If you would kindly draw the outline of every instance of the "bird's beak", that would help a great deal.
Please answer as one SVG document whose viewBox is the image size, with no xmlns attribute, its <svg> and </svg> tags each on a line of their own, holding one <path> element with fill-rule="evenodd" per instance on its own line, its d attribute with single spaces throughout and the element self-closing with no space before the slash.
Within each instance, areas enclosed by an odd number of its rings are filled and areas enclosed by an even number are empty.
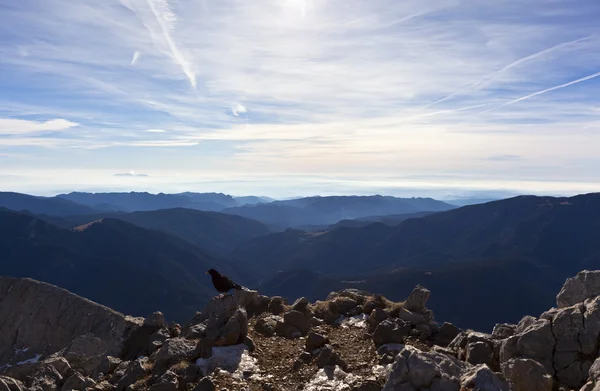
<svg viewBox="0 0 600 391">
<path fill-rule="evenodd" d="M 207 275 L 210 273 L 206 272 L 204 273 Z"/>
</svg>

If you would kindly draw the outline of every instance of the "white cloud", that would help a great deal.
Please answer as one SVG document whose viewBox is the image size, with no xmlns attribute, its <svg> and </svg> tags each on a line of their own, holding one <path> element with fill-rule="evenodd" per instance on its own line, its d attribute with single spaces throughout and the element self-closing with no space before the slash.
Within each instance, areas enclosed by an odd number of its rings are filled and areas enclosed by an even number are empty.
<svg viewBox="0 0 600 391">
<path fill-rule="evenodd" d="M 149 175 L 140 173 L 136 173 L 135 171 L 129 171 L 131 172 L 113 174 L 115 175 L 113 176 L 120 177 L 149 177 Z"/>
<path fill-rule="evenodd" d="M 247 109 L 243 105 L 239 103 L 235 103 L 232 107 L 231 110 L 233 115 L 237 117 L 239 115 L 247 113 Z"/>
<path fill-rule="evenodd" d="M 162 133 L 166 132 L 165 130 L 161 129 L 147 129 L 146 132 L 153 133 Z"/>
<path fill-rule="evenodd" d="M 0 118 L 0 134 L 14 134 L 37 133 L 45 131 L 57 131 L 66 130 L 70 128 L 78 126 L 80 124 L 64 119 L 54 119 L 43 122 L 26 120 Z"/>
<path fill-rule="evenodd" d="M 133 57 L 130 64 L 132 66 L 136 64 L 140 56 L 140 52 L 139 51 L 135 51 L 133 55 Z"/>
</svg>

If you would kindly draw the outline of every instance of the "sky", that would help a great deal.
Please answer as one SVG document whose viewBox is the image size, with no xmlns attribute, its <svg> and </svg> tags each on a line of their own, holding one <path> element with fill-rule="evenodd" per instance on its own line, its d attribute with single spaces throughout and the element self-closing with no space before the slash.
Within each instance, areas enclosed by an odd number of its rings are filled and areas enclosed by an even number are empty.
<svg viewBox="0 0 600 391">
<path fill-rule="evenodd" d="M 68 191 L 213 191 L 281 197 L 320 194 L 379 194 L 446 197 L 500 194 L 571 194 L 600 191 L 600 4 L 597 0 L 369 0 L 18 0 L 0 0 L 0 190 L 45 195 Z"/>
</svg>

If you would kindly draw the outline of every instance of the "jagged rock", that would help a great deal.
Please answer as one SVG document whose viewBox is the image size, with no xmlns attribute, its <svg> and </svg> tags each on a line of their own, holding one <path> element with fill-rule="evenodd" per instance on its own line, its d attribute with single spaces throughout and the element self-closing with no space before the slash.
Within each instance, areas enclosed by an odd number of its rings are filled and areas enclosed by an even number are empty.
<svg viewBox="0 0 600 391">
<path fill-rule="evenodd" d="M 250 352 L 254 352 L 256 350 L 256 346 L 254 340 L 248 336 L 245 336 L 243 342 L 248 348 L 249 353 Z"/>
<path fill-rule="evenodd" d="M 309 363 L 312 359 L 312 355 L 308 352 L 302 352 L 299 357 L 299 359 L 303 361 L 305 363 Z"/>
<path fill-rule="evenodd" d="M 196 344 L 192 341 L 180 338 L 174 338 L 166 341 L 158 352 L 154 360 L 155 362 L 154 367 L 165 368 L 170 364 L 185 360 L 189 360 L 193 359 L 196 352 Z"/>
<path fill-rule="evenodd" d="M 190 326 L 186 328 L 184 328 L 183 333 L 185 338 L 188 339 L 201 338 L 205 336 L 206 328 L 206 324 L 202 323 L 198 323 Z"/>
<path fill-rule="evenodd" d="M 308 307 L 309 301 L 304 297 L 302 297 L 298 299 L 291 305 L 290 309 L 296 311 L 300 312 L 306 315 L 309 311 L 308 312 Z"/>
<path fill-rule="evenodd" d="M 116 357 L 109 356 L 105 356 L 100 363 L 98 367 L 96 367 L 92 374 L 93 377 L 99 377 L 101 374 L 106 375 L 111 374 L 121 363 L 123 361 Z"/>
<path fill-rule="evenodd" d="M 512 359 L 502 365 L 502 372 L 506 379 L 512 383 L 513 385 L 512 391 L 552 391 L 553 387 L 553 379 L 551 375 L 541 364 L 534 360 L 530 359 L 516 358 L 518 359 Z"/>
<path fill-rule="evenodd" d="M 39 362 L 25 364 L 9 368 L 4 373 L 4 375 L 24 382 L 31 378 L 37 378 L 43 383 L 43 378 L 49 379 L 50 383 L 57 380 L 62 380 L 65 375 L 72 369 L 68 361 L 63 357 L 57 356 L 59 357 L 51 357 Z"/>
<path fill-rule="evenodd" d="M 4 363 L 9 361 L 14 353 L 13 346 L 27 346 L 32 352 L 52 354 L 65 347 L 78 336 L 90 333 L 105 342 L 107 354 L 117 355 L 121 352 L 124 341 L 128 338 L 132 331 L 141 325 L 142 320 L 125 316 L 108 308 L 49 284 L 29 279 L 20 279 L 0 276 L 0 319 L 4 320 L 0 324 L 0 362 Z"/>
<path fill-rule="evenodd" d="M 93 379 L 85 377 L 80 372 L 76 372 L 68 378 L 67 378 L 62 387 L 60 391 L 84 390 L 89 387 L 94 387 L 95 383 Z"/>
<path fill-rule="evenodd" d="M 339 296 L 334 298 L 330 300 L 329 304 L 329 308 L 332 313 L 337 315 L 337 317 L 344 315 L 355 315 L 349 313 L 359 305 L 359 301 L 355 297 L 349 296 L 344 295 L 344 291 L 341 291 Z"/>
<path fill-rule="evenodd" d="M 521 319 L 517 325 L 515 330 L 515 334 L 519 334 L 524 332 L 526 328 L 527 328 L 537 320 L 535 317 L 531 316 L 526 316 Z M 552 318 L 548 319 L 546 320 L 552 320 L 550 319 Z"/>
<path fill-rule="evenodd" d="M 71 365 L 81 370 L 84 374 L 89 375 L 102 361 L 107 354 L 107 347 L 105 342 L 91 334 L 85 334 L 74 339 L 65 349 L 61 350 L 60 355 L 66 358 Z"/>
<path fill-rule="evenodd" d="M 525 357 L 534 358 L 545 366 L 547 370 L 554 374 L 553 369 L 552 360 L 555 343 L 551 322 L 544 319 L 535 320 L 535 318 L 531 321 L 527 320 L 526 325 L 521 326 L 521 321 L 516 330 L 524 330 L 505 340 L 502 343 L 500 357 L 502 363 L 509 360 L 514 357 Z"/>
<path fill-rule="evenodd" d="M 459 328 L 451 323 L 446 322 L 442 324 L 442 325 L 436 333 L 433 339 L 434 343 L 437 345 L 445 347 L 449 345 L 460 332 Z"/>
<path fill-rule="evenodd" d="M 493 329 L 492 334 L 492 338 L 502 340 L 500 339 L 505 339 L 510 337 L 514 335 L 516 329 L 516 325 L 508 324 L 496 324 Z"/>
<path fill-rule="evenodd" d="M 167 322 L 166 324 L 165 318 L 162 312 L 158 311 L 156 312 L 155 312 L 144 320 L 143 325 L 144 326 L 151 328 L 156 328 L 157 330 L 164 327 L 167 327 Z"/>
<path fill-rule="evenodd" d="M 474 365 L 485 364 L 492 368 L 498 365 L 494 358 L 494 351 L 493 346 L 485 342 L 479 341 L 476 342 L 468 343 L 466 349 L 466 361 Z"/>
<path fill-rule="evenodd" d="M 467 373 L 462 376 L 461 381 L 461 386 L 469 389 L 471 388 L 475 390 L 486 391 L 509 391 L 509 384 L 501 379 L 485 365 L 482 364 L 472 368 Z"/>
<path fill-rule="evenodd" d="M 319 348 L 327 344 L 329 341 L 327 337 L 317 333 L 311 331 L 308 335 L 306 339 L 305 347 L 306 351 L 311 352 L 314 350 Z"/>
<path fill-rule="evenodd" d="M 283 298 L 279 296 L 274 296 L 276 297 L 272 297 L 268 305 L 268 311 L 275 315 L 279 315 L 285 311 L 285 304 Z"/>
<path fill-rule="evenodd" d="M 242 342 L 248 333 L 248 318 L 245 309 L 240 307 L 234 312 L 220 332 L 219 336 L 216 340 L 213 346 L 228 346 L 237 344 Z"/>
<path fill-rule="evenodd" d="M 381 391 L 382 387 L 376 379 L 365 379 L 363 380 L 362 380 L 360 385 L 355 385 L 352 389 L 351 391 Z"/>
<path fill-rule="evenodd" d="M 25 388 L 23 384 L 19 381 L 10 377 L 0 376 L 0 391 L 25 391 Z"/>
<path fill-rule="evenodd" d="M 581 361 L 574 361 L 564 369 L 556 371 L 556 377 L 558 381 L 562 384 L 573 388 L 577 388 L 583 385 L 587 377 L 587 373 L 584 373 L 584 369 Z"/>
<path fill-rule="evenodd" d="M 182 377 L 183 381 L 184 384 L 193 383 L 195 383 L 201 375 L 201 370 L 196 365 L 192 364 L 190 364 L 178 374 Z"/>
<path fill-rule="evenodd" d="M 301 337 L 303 334 L 299 329 L 292 325 L 288 323 L 282 322 L 277 322 L 275 329 L 275 333 L 279 336 L 290 339 L 295 338 Z"/>
<path fill-rule="evenodd" d="M 310 330 L 311 326 L 306 316 L 301 312 L 292 310 L 284 314 L 283 318 L 285 323 L 293 326 L 297 329 L 304 335 Z"/>
<path fill-rule="evenodd" d="M 98 383 L 92 388 L 92 391 L 111 391 L 115 390 L 115 387 L 107 381 L 102 381 Z"/>
<path fill-rule="evenodd" d="M 469 368 L 467 364 L 456 359 L 437 352 L 423 352 L 413 347 L 407 346 L 396 357 L 391 372 L 383 389 L 385 391 L 408 390 L 428 389 L 431 390 L 450 390 L 457 391 L 461 388 L 459 380 L 462 374 Z"/>
<path fill-rule="evenodd" d="M 404 308 L 410 311 L 421 312 L 426 309 L 426 305 L 429 298 L 431 292 L 427 289 L 419 285 L 416 286 L 407 299 L 404 304 Z"/>
<path fill-rule="evenodd" d="M 368 328 L 371 332 L 374 331 L 377 326 L 378 325 L 382 322 L 390 317 L 389 315 L 384 309 L 376 307 L 371 311 L 368 319 L 367 320 Z"/>
<path fill-rule="evenodd" d="M 146 352 L 150 355 L 160 348 L 166 340 L 171 338 L 171 334 L 168 328 L 165 327 L 160 329 L 149 337 L 149 345 Z"/>
<path fill-rule="evenodd" d="M 146 373 L 146 369 L 143 361 L 139 359 L 129 363 L 123 375 L 118 382 L 116 387 L 116 391 L 124 391 L 128 387 L 144 376 Z"/>
<path fill-rule="evenodd" d="M 348 366 L 347 366 L 346 362 L 342 360 L 338 353 L 334 351 L 333 347 L 330 345 L 325 345 L 321 350 L 319 355 L 316 361 L 318 367 L 321 368 L 330 366 L 333 367 L 337 365 L 345 371 L 347 371 Z"/>
<path fill-rule="evenodd" d="M 279 316 L 275 315 L 272 315 L 260 318 L 256 322 L 254 330 L 259 333 L 267 337 L 272 337 L 275 333 L 276 327 L 278 323 L 283 323 L 283 318 Z"/>
<path fill-rule="evenodd" d="M 179 381 L 176 374 L 171 371 L 166 371 L 159 379 L 159 380 L 150 387 L 148 391 L 177 391 L 179 386 Z"/>
<path fill-rule="evenodd" d="M 373 340 L 376 346 L 391 343 L 404 343 L 404 338 L 410 334 L 411 328 L 410 323 L 397 319 L 389 319 L 380 323 L 376 328 L 373 334 Z"/>
<path fill-rule="evenodd" d="M 583 303 L 586 299 L 600 296 L 600 270 L 592 271 L 585 270 L 580 272 L 574 277 L 568 278 L 557 296 L 557 302 L 558 308 L 570 307 L 578 303 Z"/>
<path fill-rule="evenodd" d="M 583 330 L 583 316 L 582 309 L 583 305 L 577 305 L 560 309 L 555 315 L 552 321 L 552 332 L 556 339 L 555 351 L 559 352 L 580 351 L 581 347 L 578 339 L 579 335 Z"/>
<path fill-rule="evenodd" d="M 393 313 L 394 317 L 408 322 L 416 326 L 424 324 L 428 322 L 428 317 L 424 316 L 424 314 L 427 315 L 427 310 L 422 310 L 422 313 L 413 312 L 405 308 L 400 308 Z"/>
<path fill-rule="evenodd" d="M 169 325 L 168 329 L 169 329 L 171 339 L 172 338 L 176 338 L 181 336 L 182 334 L 182 326 L 179 324 L 175 322 L 171 322 Z"/>
<path fill-rule="evenodd" d="M 598 356 L 598 342 L 600 335 L 600 297 L 595 298 L 586 300 L 584 304 L 585 309 L 583 314 L 583 318 L 584 329 L 580 334 L 578 339 L 581 347 L 582 354 L 589 356 Z"/>
</svg>

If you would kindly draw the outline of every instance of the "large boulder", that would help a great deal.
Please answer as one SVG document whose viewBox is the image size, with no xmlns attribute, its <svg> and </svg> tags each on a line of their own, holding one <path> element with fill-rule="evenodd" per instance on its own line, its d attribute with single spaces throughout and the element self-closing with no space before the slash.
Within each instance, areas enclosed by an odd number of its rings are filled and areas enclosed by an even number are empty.
<svg viewBox="0 0 600 391">
<path fill-rule="evenodd" d="M 248 333 L 248 319 L 246 311 L 240 306 L 233 314 L 222 329 L 220 330 L 219 335 L 214 344 L 214 346 L 225 346 L 234 345 L 243 342 Z"/>
<path fill-rule="evenodd" d="M 76 338 L 82 335 L 90 334 L 103 341 L 107 354 L 120 355 L 124 342 L 134 330 L 142 324 L 142 319 L 129 317 L 103 306 L 52 285 L 34 280 L 5 277 L 0 277 L 0 349 L 0 366 L 10 361 L 14 352 L 13 346 L 27 347 L 30 351 L 42 354 L 52 354 L 64 348 Z"/>
<path fill-rule="evenodd" d="M 429 290 L 419 285 L 417 285 L 411 293 L 407 299 L 404 304 L 404 308 L 410 311 L 421 312 L 426 310 L 426 305 L 428 300 L 431 293 Z"/>
<path fill-rule="evenodd" d="M 294 310 L 285 313 L 283 317 L 284 322 L 291 325 L 300 331 L 303 335 L 307 334 L 311 327 L 309 320 L 304 313 Z"/>
<path fill-rule="evenodd" d="M 397 319 L 387 319 L 379 324 L 375 329 L 373 336 L 373 340 L 376 346 L 380 346 L 384 344 L 395 343 L 403 343 L 406 336 L 409 335 L 412 329 L 410 323 Z"/>
<path fill-rule="evenodd" d="M 600 270 L 591 271 L 585 270 L 580 272 L 574 277 L 568 278 L 557 296 L 557 304 L 559 308 L 569 307 L 582 302 L 589 298 L 600 296 Z"/>
<path fill-rule="evenodd" d="M 157 353 L 154 359 L 154 366 L 160 368 L 166 368 L 170 365 L 181 361 L 194 359 L 196 355 L 196 344 L 192 341 L 181 338 L 173 338 L 166 341 L 165 342 Z"/>
<path fill-rule="evenodd" d="M 541 364 L 534 360 L 521 358 L 513 358 L 502 365 L 502 372 L 505 378 L 512 383 L 513 386 L 512 391 L 552 391 L 553 387 L 553 379 L 551 375 Z"/>
</svg>

